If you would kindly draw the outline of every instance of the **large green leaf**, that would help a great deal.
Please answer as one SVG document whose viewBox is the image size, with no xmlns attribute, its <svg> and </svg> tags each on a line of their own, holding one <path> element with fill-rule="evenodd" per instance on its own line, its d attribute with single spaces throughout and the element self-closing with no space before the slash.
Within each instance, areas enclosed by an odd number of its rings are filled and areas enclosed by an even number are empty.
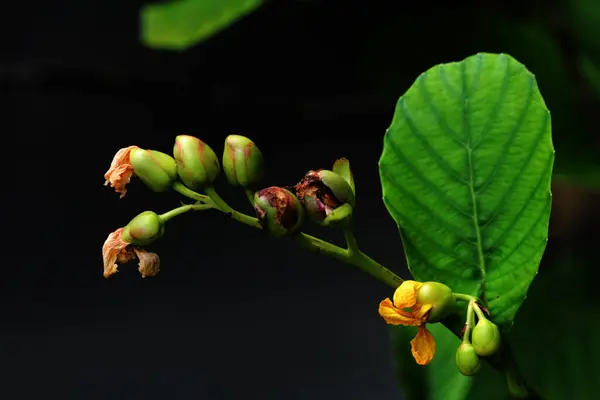
<svg viewBox="0 0 600 400">
<path fill-rule="evenodd" d="M 165 3 L 150 4 L 143 7 L 141 13 L 141 34 L 143 43 L 150 47 L 174 50 L 180 50 L 188 48 L 212 36 L 260 6 L 265 0 L 173 0 Z"/>
<path fill-rule="evenodd" d="M 460 374 L 455 363 L 455 353 L 460 343 L 459 339 L 441 324 L 433 324 L 428 327 L 436 338 L 437 352 L 432 362 L 425 368 L 415 363 L 411 351 L 410 342 L 417 333 L 416 327 L 405 327 L 391 326 L 391 335 L 394 351 L 394 357 L 396 364 L 397 378 L 406 400 L 464 400 L 469 392 L 472 383 L 471 379 Z"/>
<path fill-rule="evenodd" d="M 550 184 L 554 156 L 550 116 L 539 91 L 533 74 L 513 58 L 504 54 L 478 54 L 459 62 L 438 65 L 423 73 L 398 101 L 393 121 L 385 136 L 383 153 L 379 164 L 385 205 L 398 224 L 409 266 L 415 279 L 422 281 L 440 281 L 450 286 L 455 291 L 478 296 L 487 306 L 494 320 L 505 330 L 509 328 L 537 271 L 547 240 L 551 201 Z"/>
</svg>

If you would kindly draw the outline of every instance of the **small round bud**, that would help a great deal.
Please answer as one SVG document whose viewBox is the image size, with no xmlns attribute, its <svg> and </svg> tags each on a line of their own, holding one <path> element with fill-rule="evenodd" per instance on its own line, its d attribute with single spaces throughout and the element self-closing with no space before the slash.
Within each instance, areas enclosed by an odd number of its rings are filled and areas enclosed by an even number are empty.
<svg viewBox="0 0 600 400">
<path fill-rule="evenodd" d="M 194 190 L 200 190 L 205 186 L 210 184 L 216 179 L 220 172 L 220 166 L 218 158 L 212 148 L 198 138 L 187 135 L 178 135 L 175 140 L 173 152 L 177 164 L 177 172 L 180 178 L 187 187 Z"/>
<path fill-rule="evenodd" d="M 299 183 L 295 187 L 296 192 L 307 213 L 312 220 L 321 223 L 336 209 L 345 204 L 355 207 L 355 198 L 353 190 L 347 181 L 337 174 L 331 171 L 322 169 L 315 171 L 309 171 Z"/>
<path fill-rule="evenodd" d="M 476 374 L 480 368 L 481 362 L 479 356 L 475 350 L 473 345 L 469 343 L 463 343 L 458 347 L 455 358 L 457 367 L 460 373 L 465 376 L 472 376 Z"/>
<path fill-rule="evenodd" d="M 251 187 L 256 187 L 262 179 L 264 174 L 264 161 L 262 153 L 252 140 L 246 137 L 238 135 L 229 135 L 225 141 L 224 151 L 222 160 L 224 172 L 230 184 L 234 186 Z"/>
<path fill-rule="evenodd" d="M 147 187 L 156 192 L 162 192 L 169 189 L 177 178 L 177 174 L 175 160 L 167 154 L 158 151 L 150 150 L 146 150 L 139 148 L 132 148 L 130 155 L 130 163 L 135 173 L 139 178 Z"/>
<path fill-rule="evenodd" d="M 455 311 L 457 306 L 456 299 L 451 289 L 447 286 L 438 282 L 424 282 L 418 290 L 417 297 L 417 302 L 420 304 L 430 304 L 432 307 L 428 315 L 428 322 L 435 323 L 440 321 Z"/>
<path fill-rule="evenodd" d="M 164 223 L 159 215 L 151 211 L 145 211 L 133 218 L 124 228 L 122 235 L 123 241 L 135 245 L 145 246 L 150 244 L 164 235 Z"/>
<path fill-rule="evenodd" d="M 489 356 L 495 353 L 499 349 L 501 342 L 501 336 L 498 327 L 490 321 L 486 319 L 480 319 L 473 329 L 471 337 L 471 341 L 478 355 L 483 356 Z"/>
<path fill-rule="evenodd" d="M 275 237 L 280 237 L 292 234 L 301 226 L 304 218 L 304 211 L 299 201 L 295 195 L 289 191 L 279 187 L 271 187 L 261 190 L 255 193 L 254 200 L 256 213 L 261 224 L 265 230 Z"/>
</svg>

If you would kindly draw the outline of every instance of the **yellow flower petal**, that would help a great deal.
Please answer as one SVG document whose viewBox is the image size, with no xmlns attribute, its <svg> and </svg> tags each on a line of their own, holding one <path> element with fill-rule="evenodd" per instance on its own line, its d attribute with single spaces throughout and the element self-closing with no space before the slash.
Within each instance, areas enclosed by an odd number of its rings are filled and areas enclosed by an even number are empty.
<svg viewBox="0 0 600 400">
<path fill-rule="evenodd" d="M 429 311 L 434 307 L 430 304 L 427 304 L 423 305 L 417 305 L 412 308 L 412 313 L 413 317 L 420 320 L 424 323 L 426 322 L 428 315 Z"/>
<path fill-rule="evenodd" d="M 417 326 L 423 323 L 420 318 L 413 318 L 412 314 L 401 309 L 395 308 L 390 299 L 386 297 L 386 299 L 380 302 L 379 309 L 379 313 L 388 324 L 396 325 L 413 326 Z"/>
<path fill-rule="evenodd" d="M 415 306 L 417 302 L 417 290 L 422 286 L 422 282 L 417 282 L 413 280 L 406 280 L 397 288 L 393 296 L 393 303 L 395 307 L 400 309 L 407 308 L 411 308 Z"/>
<path fill-rule="evenodd" d="M 436 343 L 434 338 L 430 331 L 426 327 L 425 325 L 420 325 L 418 331 L 418 332 L 414 339 L 411 342 L 412 354 L 416 361 L 420 365 L 425 365 L 429 364 L 432 360 L 435 354 L 436 350 Z"/>
</svg>

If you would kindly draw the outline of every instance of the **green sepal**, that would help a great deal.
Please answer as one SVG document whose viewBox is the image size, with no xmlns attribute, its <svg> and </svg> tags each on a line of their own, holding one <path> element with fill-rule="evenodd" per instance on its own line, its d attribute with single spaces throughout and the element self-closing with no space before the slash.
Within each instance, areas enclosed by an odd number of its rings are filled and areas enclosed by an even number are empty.
<svg viewBox="0 0 600 400">
<path fill-rule="evenodd" d="M 151 211 L 146 211 L 139 214 L 130 221 L 124 228 L 122 235 L 122 240 L 133 245 L 145 246 L 150 244 L 164 235 L 164 223 L 159 215 Z"/>
<path fill-rule="evenodd" d="M 149 188 L 155 192 L 163 192 L 169 189 L 177 178 L 177 173 L 175 161 L 172 157 L 159 151 L 136 148 L 131 151 L 129 159 L 136 176 Z"/>
<path fill-rule="evenodd" d="M 472 376 L 476 374 L 479 370 L 481 366 L 481 360 L 479 356 L 475 350 L 473 345 L 469 343 L 463 343 L 458 347 L 455 358 L 457 367 L 460 373 L 465 376 Z"/>
<path fill-rule="evenodd" d="M 333 166 L 332 171 L 340 176 L 345 179 L 351 188 L 355 195 L 355 185 L 353 175 L 351 171 L 349 159 L 348 161 L 346 158 L 340 158 L 334 162 Z"/>
<path fill-rule="evenodd" d="M 417 292 L 417 300 L 418 304 L 430 304 L 432 307 L 428 315 L 427 321 L 433 323 L 439 322 L 457 310 L 457 303 L 453 292 L 449 287 L 439 282 L 424 282 Z"/>
<path fill-rule="evenodd" d="M 497 325 L 486 319 L 480 319 L 473 329 L 471 337 L 471 341 L 477 353 L 481 356 L 490 356 L 497 352 L 500 347 L 501 341 L 501 337 L 499 329 Z"/>
</svg>

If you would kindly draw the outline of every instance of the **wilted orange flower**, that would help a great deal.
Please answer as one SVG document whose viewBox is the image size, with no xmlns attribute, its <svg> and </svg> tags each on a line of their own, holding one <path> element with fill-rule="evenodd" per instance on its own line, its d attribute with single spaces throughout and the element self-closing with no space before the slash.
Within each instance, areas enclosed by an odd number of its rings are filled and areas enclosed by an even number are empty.
<svg viewBox="0 0 600 400">
<path fill-rule="evenodd" d="M 435 339 L 426 326 L 428 314 L 432 307 L 430 304 L 417 304 L 417 295 L 419 288 L 424 284 L 411 280 L 406 280 L 396 290 L 393 296 L 393 303 L 388 297 L 380 303 L 379 309 L 379 313 L 388 324 L 410 326 L 418 326 L 418 332 L 416 336 L 411 342 L 412 354 L 416 361 L 420 365 L 425 365 L 429 364 L 435 355 L 436 347 Z"/>
<path fill-rule="evenodd" d="M 135 247 L 122 239 L 123 232 L 124 228 L 120 228 L 108 235 L 102 249 L 104 265 L 104 277 L 106 278 L 118 272 L 117 267 L 117 263 L 122 264 L 126 264 L 137 257 L 139 261 L 139 266 L 138 270 L 143 278 L 150 276 L 154 276 L 160 271 L 160 260 L 158 255 Z"/>
<path fill-rule="evenodd" d="M 137 146 L 128 146 L 130 147 L 120 149 L 113 158 L 109 170 L 105 173 L 104 177 L 106 180 L 104 185 L 107 186 L 110 182 L 110 186 L 114 188 L 116 192 L 120 193 L 120 198 L 124 197 L 127 191 L 126 186 L 135 175 L 134 171 L 129 159 L 132 150 L 138 148 Z"/>
</svg>

